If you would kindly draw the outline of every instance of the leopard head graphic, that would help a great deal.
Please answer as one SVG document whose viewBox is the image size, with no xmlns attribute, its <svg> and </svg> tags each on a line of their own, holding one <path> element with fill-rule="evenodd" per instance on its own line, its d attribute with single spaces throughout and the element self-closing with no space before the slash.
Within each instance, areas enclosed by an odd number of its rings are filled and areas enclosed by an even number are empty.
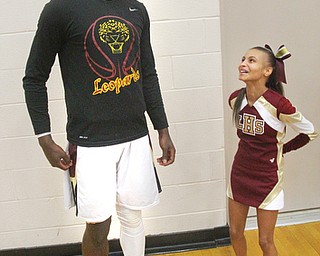
<svg viewBox="0 0 320 256">
<path fill-rule="evenodd" d="M 111 19 L 111 20 L 106 21 L 99 25 L 99 31 L 98 29 L 100 39 L 102 42 L 107 43 L 111 50 L 113 54 L 121 54 L 124 44 L 129 40 L 130 36 L 129 30 L 127 26 L 123 23 Z"/>
</svg>

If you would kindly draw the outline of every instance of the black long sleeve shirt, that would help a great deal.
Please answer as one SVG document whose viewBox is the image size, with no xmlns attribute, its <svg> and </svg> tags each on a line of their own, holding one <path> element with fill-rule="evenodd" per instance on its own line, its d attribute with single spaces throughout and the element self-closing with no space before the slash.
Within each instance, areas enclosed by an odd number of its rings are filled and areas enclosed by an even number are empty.
<svg viewBox="0 0 320 256">
<path fill-rule="evenodd" d="M 150 21 L 146 10 L 143 4 L 135 0 L 51 0 L 44 8 L 39 19 L 38 26 L 27 63 L 23 84 L 27 106 L 36 135 L 50 131 L 50 118 L 48 112 L 48 100 L 46 84 L 57 53 L 64 86 L 67 111 L 67 137 L 69 142 L 82 146 L 103 146 L 121 143 L 142 137 L 148 133 L 145 115 L 146 110 L 156 130 L 168 127 L 167 121 L 159 86 L 152 49 L 150 43 Z"/>
</svg>

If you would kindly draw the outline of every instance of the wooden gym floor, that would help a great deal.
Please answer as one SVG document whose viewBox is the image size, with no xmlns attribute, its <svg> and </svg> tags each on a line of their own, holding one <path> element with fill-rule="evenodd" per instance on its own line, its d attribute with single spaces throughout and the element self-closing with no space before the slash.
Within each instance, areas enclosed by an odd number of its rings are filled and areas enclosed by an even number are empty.
<svg viewBox="0 0 320 256">
<path fill-rule="evenodd" d="M 275 241 L 277 248 L 279 256 L 320 256 L 320 222 L 312 222 L 314 223 L 309 223 L 289 226 L 277 227 L 275 231 Z M 161 256 L 235 256 L 231 246 L 227 246 L 225 247 L 215 248 L 211 249 L 182 252 L 166 254 L 161 254 Z M 259 247 L 258 242 L 258 230 L 250 230 L 245 232 L 245 235 L 247 240 L 248 252 L 248 256 L 262 256 L 262 253 Z"/>
</svg>

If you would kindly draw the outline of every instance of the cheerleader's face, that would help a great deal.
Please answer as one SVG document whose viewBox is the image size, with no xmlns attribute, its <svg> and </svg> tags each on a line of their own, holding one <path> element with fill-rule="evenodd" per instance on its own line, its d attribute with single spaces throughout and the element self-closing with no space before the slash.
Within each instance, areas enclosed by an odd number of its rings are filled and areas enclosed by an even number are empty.
<svg viewBox="0 0 320 256">
<path fill-rule="evenodd" d="M 240 80 L 247 83 L 248 82 L 256 82 L 260 81 L 265 83 L 272 72 L 272 69 L 268 61 L 268 55 L 265 53 L 256 49 L 249 49 L 242 58 L 241 62 L 238 68 L 239 72 L 239 80 Z"/>
</svg>

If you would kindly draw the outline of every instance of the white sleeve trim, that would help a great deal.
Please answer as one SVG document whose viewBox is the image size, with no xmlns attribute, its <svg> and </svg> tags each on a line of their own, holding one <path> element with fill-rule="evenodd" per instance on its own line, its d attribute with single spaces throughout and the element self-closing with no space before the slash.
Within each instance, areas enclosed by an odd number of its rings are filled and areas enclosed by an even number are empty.
<svg viewBox="0 0 320 256">
<path fill-rule="evenodd" d="M 40 138 L 51 134 L 51 132 L 46 132 L 44 133 L 39 134 L 38 133 L 37 138 Z"/>
</svg>

